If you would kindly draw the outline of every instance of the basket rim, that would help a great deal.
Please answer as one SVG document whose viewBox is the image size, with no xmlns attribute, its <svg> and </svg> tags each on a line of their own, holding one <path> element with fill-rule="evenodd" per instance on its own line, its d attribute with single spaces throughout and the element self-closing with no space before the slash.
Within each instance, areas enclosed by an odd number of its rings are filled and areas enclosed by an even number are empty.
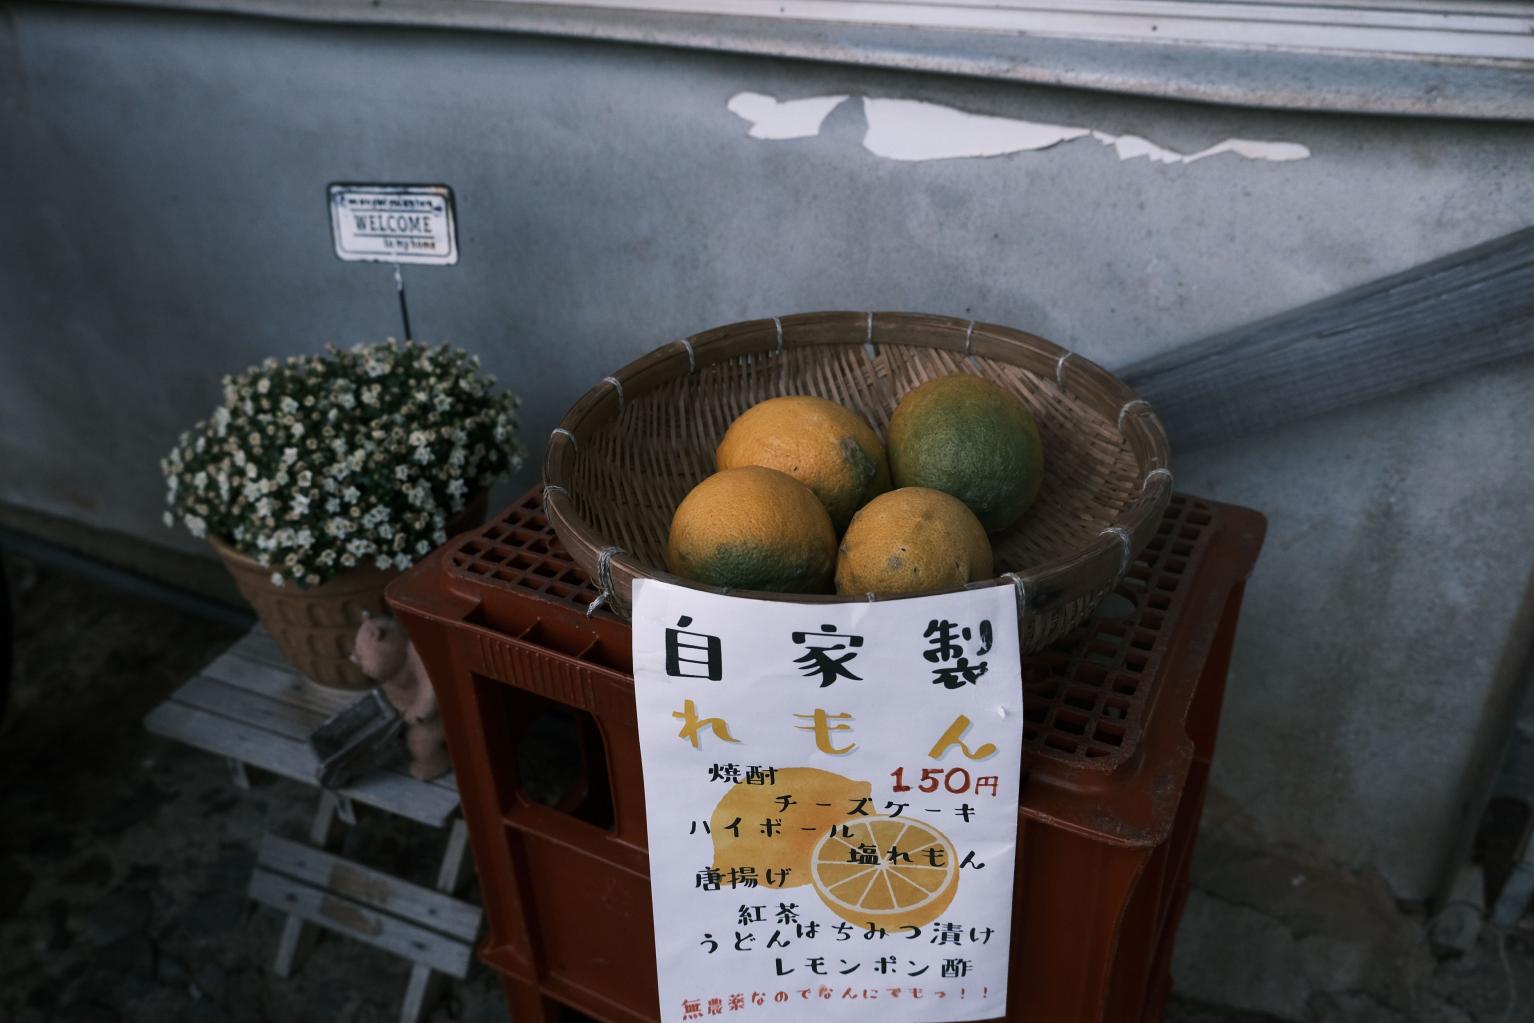
<svg viewBox="0 0 1534 1023">
<path fill-rule="evenodd" d="M 635 579 L 653 579 L 701 591 L 747 598 L 813 604 L 883 602 L 999 585 L 1013 585 L 1018 591 L 1020 612 L 1043 609 L 1067 594 L 1061 583 L 1086 577 L 1114 586 L 1156 530 L 1173 489 L 1167 436 L 1151 405 L 1102 366 L 1051 341 L 1019 329 L 950 316 L 896 311 L 819 311 L 734 322 L 661 345 L 597 382 L 575 401 L 548 436 L 543 467 L 543 511 L 576 562 L 596 561 L 592 575 L 601 593 L 591 610 L 610 600 L 632 607 L 631 585 Z M 859 330 L 864 346 L 877 347 L 880 332 L 891 331 L 886 343 L 946 350 L 1007 363 L 1048 379 L 1034 367 L 1052 364 L 1055 386 L 1098 400 L 1089 402 L 1106 416 L 1115 416 L 1120 433 L 1135 453 L 1140 475 L 1140 489 L 1092 543 L 1021 572 L 1010 572 L 966 585 L 890 595 L 805 594 L 735 589 L 699 583 L 647 565 L 603 537 L 576 511 L 568 486 L 579 447 L 578 436 L 592 419 L 611 420 L 632 400 L 702 367 L 749 354 L 777 354 L 789 347 L 856 344 Z M 917 328 L 923 333 L 913 341 L 907 332 Z"/>
</svg>

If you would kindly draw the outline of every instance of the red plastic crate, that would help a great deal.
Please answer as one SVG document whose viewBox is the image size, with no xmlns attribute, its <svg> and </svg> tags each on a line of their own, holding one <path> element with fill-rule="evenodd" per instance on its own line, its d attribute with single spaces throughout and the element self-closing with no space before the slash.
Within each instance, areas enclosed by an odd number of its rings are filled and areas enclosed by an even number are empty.
<svg viewBox="0 0 1534 1023">
<path fill-rule="evenodd" d="M 480 956 L 500 973 L 517 1023 L 553 1021 L 568 1007 L 605 1023 L 654 1022 L 658 1012 L 643 791 L 632 687 L 629 627 L 606 611 L 585 615 L 597 592 L 561 548 L 544 518 L 536 489 L 478 531 L 457 538 L 390 586 L 389 601 L 406 624 L 436 687 L 480 878 L 490 930 Z M 1053 1023 L 1160 1020 L 1170 986 L 1169 963 L 1205 790 L 1243 586 L 1261 546 L 1266 522 L 1257 512 L 1175 494 L 1157 534 L 1098 613 L 1061 642 L 1024 660 L 1025 728 L 1008 1018 Z"/>
</svg>

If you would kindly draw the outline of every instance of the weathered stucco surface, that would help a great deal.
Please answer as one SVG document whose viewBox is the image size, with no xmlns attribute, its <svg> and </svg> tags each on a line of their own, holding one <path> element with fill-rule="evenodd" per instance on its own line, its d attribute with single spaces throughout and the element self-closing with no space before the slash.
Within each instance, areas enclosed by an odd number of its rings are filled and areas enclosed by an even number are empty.
<svg viewBox="0 0 1534 1023">
<path fill-rule="evenodd" d="M 0 174 L 9 209 L 0 239 L 3 369 L 0 380 L 0 500 L 196 550 L 161 526 L 157 457 L 217 399 L 217 377 L 266 355 L 381 337 L 399 330 L 389 269 L 334 259 L 323 197 L 331 180 L 448 182 L 457 192 L 463 261 L 456 268 L 406 270 L 417 333 L 469 346 L 525 400 L 527 435 L 535 450 L 566 405 L 600 375 L 657 344 L 723 321 L 817 308 L 929 310 L 1024 326 L 1113 367 L 1525 226 L 1534 203 L 1534 128 L 1258 112 L 683 51 L 488 35 L 292 27 L 273 22 L 16 6 L 0 29 Z M 1378 870 L 1399 896 L 1426 896 L 1455 837 L 1497 664 L 1530 566 L 1521 539 L 1534 493 L 1534 459 L 1525 443 L 1534 367 L 1506 366 L 1174 462 L 1181 487 L 1266 510 L 1274 530 L 1250 592 L 1214 783 L 1221 804 L 1240 809 L 1253 837 L 1295 845 L 1317 859 Z M 1310 158 L 1277 164 L 1225 154 L 1184 165 L 1120 159 L 1111 146 L 1079 143 L 985 159 L 896 162 L 865 151 L 862 104 L 839 104 L 814 138 L 755 140 L 726 103 L 743 90 L 786 99 L 840 94 L 921 100 L 980 114 L 1142 137 L 1184 154 L 1233 138 L 1282 140 L 1306 146 Z"/>
</svg>

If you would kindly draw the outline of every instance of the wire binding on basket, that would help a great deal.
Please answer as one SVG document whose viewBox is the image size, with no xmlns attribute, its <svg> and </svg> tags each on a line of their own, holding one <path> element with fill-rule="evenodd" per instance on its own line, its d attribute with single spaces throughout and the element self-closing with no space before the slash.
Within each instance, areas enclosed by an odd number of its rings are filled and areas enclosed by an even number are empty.
<svg viewBox="0 0 1534 1023">
<path fill-rule="evenodd" d="M 1149 486 L 1151 480 L 1159 476 L 1163 476 L 1167 479 L 1169 490 L 1173 485 L 1173 475 L 1170 470 L 1164 467 L 1157 467 L 1149 471 L 1143 479 L 1141 488 L 1142 492 Z"/>
<path fill-rule="evenodd" d="M 975 327 L 975 321 L 971 320 L 968 324 L 965 337 L 964 355 L 967 358 L 972 356 L 972 340 Z"/>
<path fill-rule="evenodd" d="M 876 602 L 876 593 L 873 591 L 868 591 L 866 594 L 867 602 L 870 603 Z"/>
<path fill-rule="evenodd" d="M 563 436 L 567 438 L 574 449 L 579 453 L 579 444 L 576 435 L 569 429 L 562 427 L 555 427 L 551 432 L 551 441 L 554 436 Z M 557 489 L 563 489 L 561 486 Z"/>
<path fill-rule="evenodd" d="M 1057 361 L 1055 374 L 1057 385 L 1062 391 L 1066 389 L 1063 380 L 1063 371 L 1066 361 L 1071 358 L 1074 353 L 1066 352 L 1061 355 Z"/>
<path fill-rule="evenodd" d="M 603 549 L 598 555 L 596 576 L 600 591 L 598 595 L 587 607 L 585 614 L 589 619 L 613 594 L 613 584 L 611 572 L 611 561 L 616 554 L 625 553 L 622 548 L 615 546 L 610 546 Z"/>
<path fill-rule="evenodd" d="M 569 500 L 569 492 L 563 485 L 546 483 L 543 488 L 540 503 L 546 518 L 548 516 L 547 507 L 550 496 L 555 492 L 561 494 L 565 499 Z"/>
<path fill-rule="evenodd" d="M 877 355 L 877 349 L 872 340 L 872 331 L 874 315 L 871 310 L 867 315 L 865 333 L 865 351 L 869 358 L 875 358 Z"/>
<path fill-rule="evenodd" d="M 1118 414 L 1117 424 L 1117 428 L 1122 435 L 1123 430 L 1123 426 L 1126 415 L 1138 406 L 1143 407 L 1146 412 L 1150 411 L 1150 403 L 1144 399 L 1137 398 L 1125 403 L 1121 408 Z"/>
<path fill-rule="evenodd" d="M 1103 530 L 1099 535 L 1113 534 L 1118 539 L 1121 545 L 1121 559 L 1120 574 L 1126 571 L 1130 563 L 1132 546 L 1132 540 L 1128 531 L 1121 526 L 1114 525 Z"/>
<path fill-rule="evenodd" d="M 684 348 L 688 357 L 689 367 L 689 375 L 696 373 L 696 365 L 694 347 L 689 338 L 683 338 L 678 341 Z"/>
<path fill-rule="evenodd" d="M 772 319 L 775 327 L 776 335 L 776 347 L 773 354 L 782 354 L 784 351 L 784 338 L 782 325 L 779 317 L 775 316 Z"/>
<path fill-rule="evenodd" d="M 601 381 L 609 384 L 616 390 L 619 401 L 619 412 L 621 416 L 625 402 L 625 395 L 623 387 L 620 381 L 615 376 L 606 376 Z"/>
</svg>

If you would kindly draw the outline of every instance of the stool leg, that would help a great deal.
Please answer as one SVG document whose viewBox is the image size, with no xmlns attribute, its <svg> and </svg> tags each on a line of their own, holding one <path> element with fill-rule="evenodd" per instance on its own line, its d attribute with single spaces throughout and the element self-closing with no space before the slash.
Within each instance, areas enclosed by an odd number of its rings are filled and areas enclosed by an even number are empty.
<svg viewBox="0 0 1534 1023">
<path fill-rule="evenodd" d="M 440 868 L 436 886 L 438 890 L 446 894 L 456 894 L 462 886 L 466 867 L 469 861 L 468 830 L 463 818 L 459 816 L 454 819 Z"/>
<path fill-rule="evenodd" d="M 429 967 L 418 963 L 412 967 L 401 1009 L 400 1018 L 401 1023 L 419 1023 L 427 1017 L 431 1009 L 440 998 L 444 977 Z"/>
<path fill-rule="evenodd" d="M 415 964 L 412 968 L 400 1014 L 401 1023 L 418 1023 L 426 1017 L 440 997 L 445 977 L 423 964 Z M 447 894 L 454 894 L 462 887 L 468 858 L 468 834 L 465 822 L 460 815 L 453 821 L 436 883 L 437 890 Z"/>
<path fill-rule="evenodd" d="M 319 929 L 296 916 L 291 915 L 286 918 L 274 962 L 274 971 L 278 977 L 286 978 L 291 976 L 313 945 Z M 341 806 L 340 798 L 329 791 L 322 793 L 316 815 L 311 825 L 309 836 L 311 843 L 320 849 L 332 850 L 338 842 L 340 835 L 339 811 Z"/>
</svg>

